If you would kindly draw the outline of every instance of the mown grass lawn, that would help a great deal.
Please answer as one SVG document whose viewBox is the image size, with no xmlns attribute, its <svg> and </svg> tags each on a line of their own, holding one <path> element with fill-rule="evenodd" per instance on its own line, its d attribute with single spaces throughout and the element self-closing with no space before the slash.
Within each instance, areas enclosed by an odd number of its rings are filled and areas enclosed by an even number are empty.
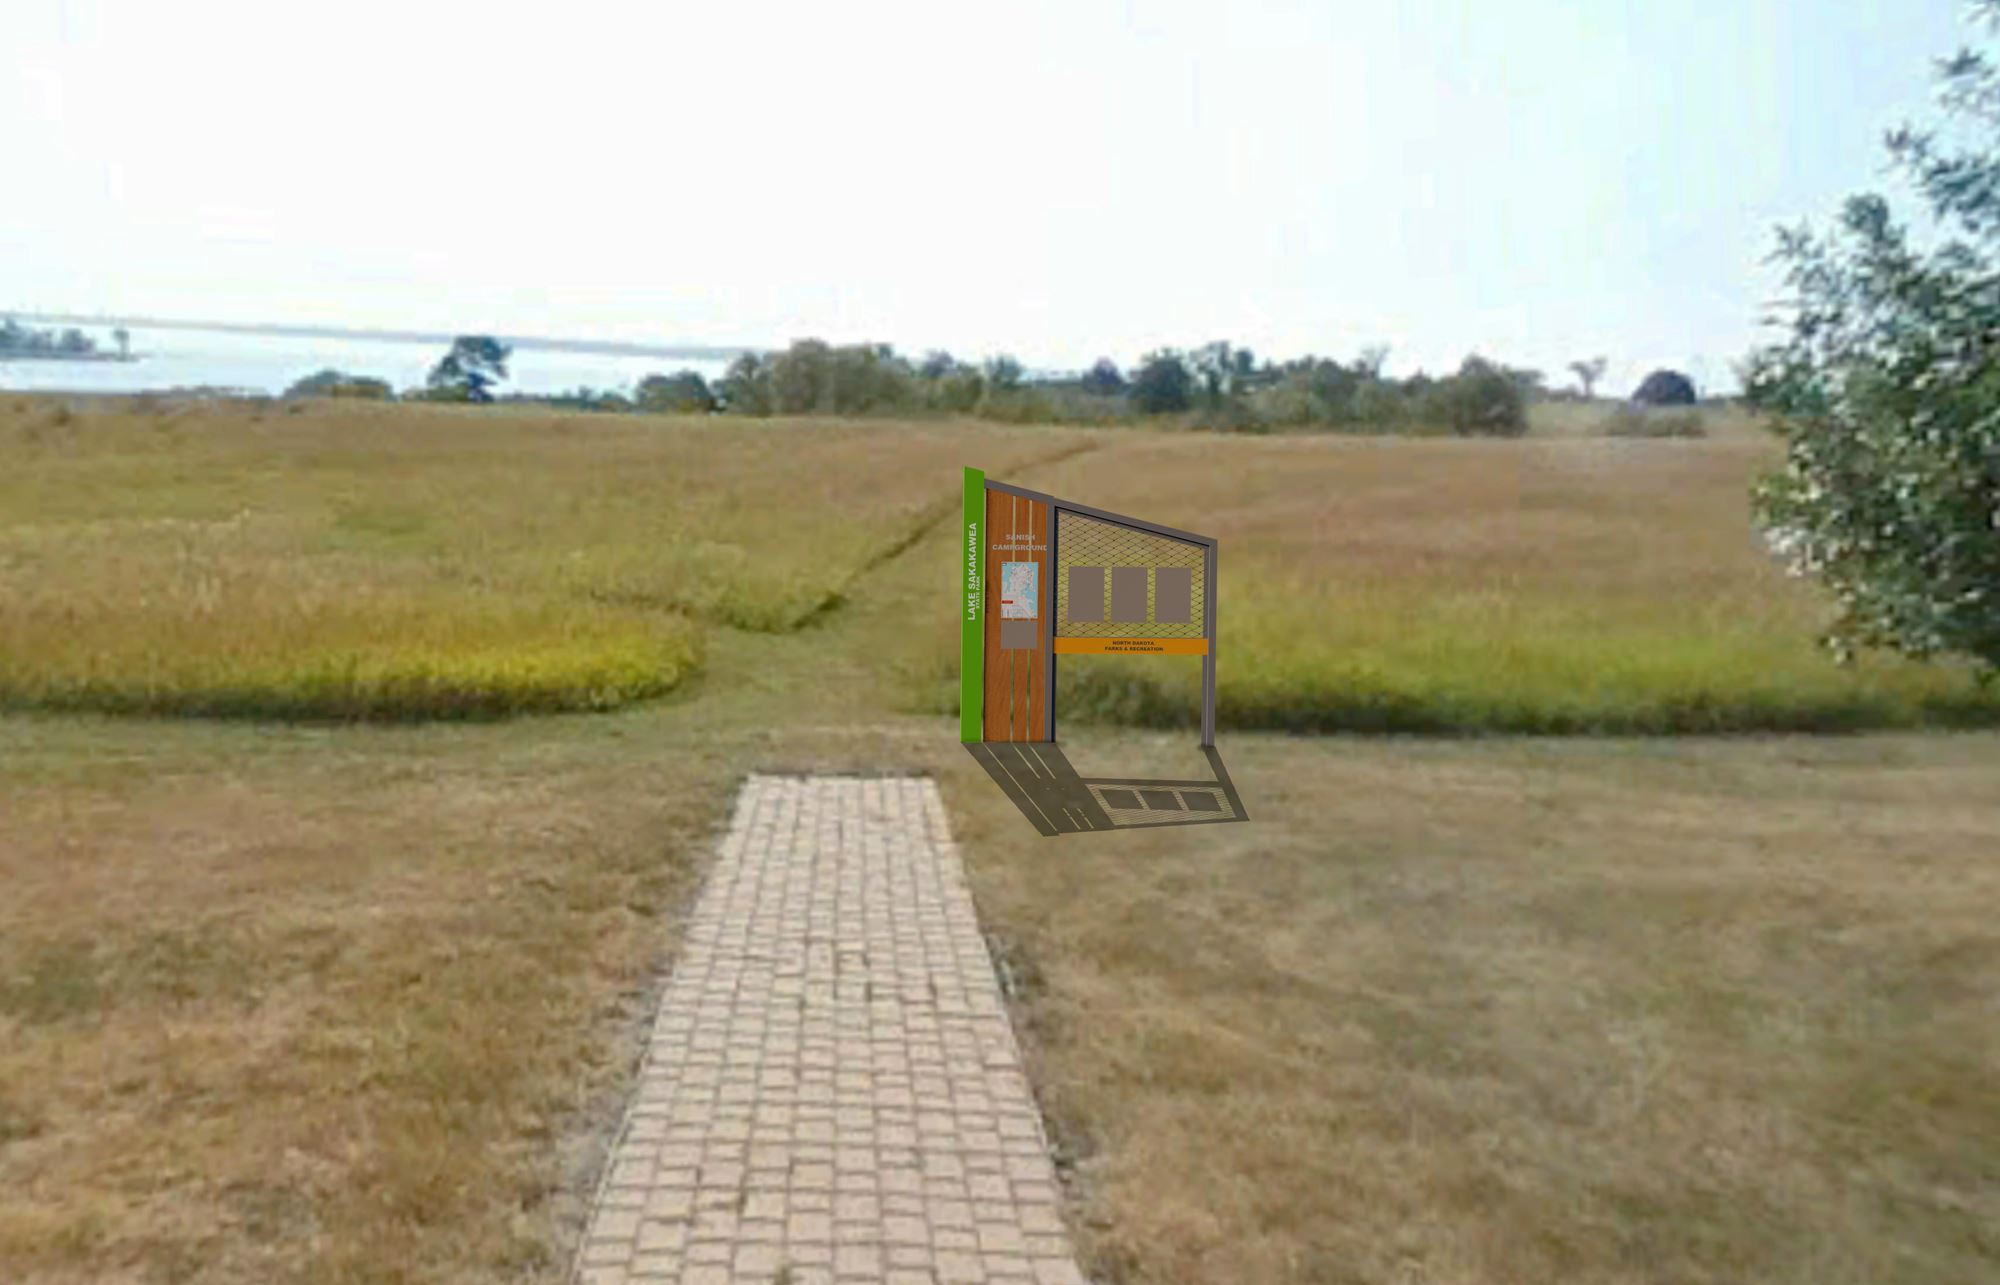
<svg viewBox="0 0 2000 1285">
<path fill-rule="evenodd" d="M 2000 932 L 2000 738 L 1987 733 L 1823 738 L 1303 738 L 1243 733 L 1219 741 L 1252 822 L 1044 840 L 997 804 L 976 765 L 953 770 L 950 791 L 983 919 L 1011 951 L 1035 1080 L 1090 1194 L 1077 1221 L 1103 1279 L 1173 1285 L 1213 1282 L 1761 1281 L 1816 1285 L 1979 1283 L 2000 1274 Z M 1187 736 L 1072 732 L 1067 753 L 1087 775 L 1186 777 L 1201 770 Z"/>
</svg>

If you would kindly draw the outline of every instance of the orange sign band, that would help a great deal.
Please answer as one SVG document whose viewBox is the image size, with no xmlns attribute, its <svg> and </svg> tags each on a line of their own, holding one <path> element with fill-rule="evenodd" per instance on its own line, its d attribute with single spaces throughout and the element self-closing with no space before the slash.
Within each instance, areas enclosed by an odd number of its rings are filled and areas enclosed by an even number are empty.
<svg viewBox="0 0 2000 1285">
<path fill-rule="evenodd" d="M 1056 636 L 1053 640 L 1054 654 L 1110 654 L 1207 655 L 1209 648 L 1206 638 L 1109 638 Z"/>
</svg>

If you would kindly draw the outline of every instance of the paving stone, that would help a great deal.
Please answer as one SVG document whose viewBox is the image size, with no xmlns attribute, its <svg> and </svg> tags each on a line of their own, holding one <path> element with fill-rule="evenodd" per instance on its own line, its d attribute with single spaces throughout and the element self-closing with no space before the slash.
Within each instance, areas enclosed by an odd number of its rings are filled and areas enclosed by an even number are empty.
<svg viewBox="0 0 2000 1285">
<path fill-rule="evenodd" d="M 753 776 L 745 783 L 660 1003 L 632 1105 L 579 1253 L 577 1282 L 622 1285 L 629 1281 L 792 1282 L 1037 1282 L 1083 1285 L 1060 1220 L 1054 1170 L 935 784 L 923 779 Z"/>
</svg>

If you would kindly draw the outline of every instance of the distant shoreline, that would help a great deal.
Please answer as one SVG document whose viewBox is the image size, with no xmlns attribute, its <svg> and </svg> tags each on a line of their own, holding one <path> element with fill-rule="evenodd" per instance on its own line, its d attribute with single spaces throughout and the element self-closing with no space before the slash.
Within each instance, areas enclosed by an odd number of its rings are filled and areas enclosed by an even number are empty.
<svg viewBox="0 0 2000 1285">
<path fill-rule="evenodd" d="M 126 316 L 93 316 L 81 314 L 14 312 L 7 315 L 39 323 L 135 329 L 180 330 L 306 338 L 362 340 L 450 345 L 459 335 L 445 332 L 387 330 L 272 323 L 242 323 Z M 576 340 L 544 336 L 495 335 L 498 340 L 518 349 L 727 362 L 743 354 L 771 351 L 756 345 L 646 344 L 617 341 Z"/>
<path fill-rule="evenodd" d="M 0 351 L 0 362 L 29 361 L 70 362 L 138 362 L 144 354 L 125 354 L 110 352 L 96 352 L 68 353 L 57 351 Z"/>
</svg>

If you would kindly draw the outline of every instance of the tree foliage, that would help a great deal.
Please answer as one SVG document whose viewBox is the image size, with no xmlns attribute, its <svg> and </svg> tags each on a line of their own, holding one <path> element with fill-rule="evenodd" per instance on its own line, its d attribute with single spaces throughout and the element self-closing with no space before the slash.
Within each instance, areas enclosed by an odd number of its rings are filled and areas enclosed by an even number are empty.
<svg viewBox="0 0 2000 1285">
<path fill-rule="evenodd" d="M 43 357 L 50 356 L 78 357 L 94 353 L 96 346 L 92 339 L 76 328 L 67 328 L 59 334 L 51 329 L 39 330 L 21 326 L 12 317 L 0 321 L 0 354 Z"/>
<path fill-rule="evenodd" d="M 443 399 L 484 403 L 493 401 L 492 386 L 508 378 L 507 363 L 511 355 L 511 347 L 490 336 L 462 334 L 428 375 L 427 385 L 433 395 Z"/>
<path fill-rule="evenodd" d="M 1817 577 L 1835 595 L 1841 614 L 1826 640 L 1842 658 L 1865 646 L 1889 647 L 1918 657 L 1953 653 L 1974 659 L 1985 678 L 2000 670 L 2000 271 L 2000 77 L 1986 53 L 1965 50 L 1941 64 L 1945 109 L 1977 142 L 1951 150 L 1932 132 L 1899 129 L 1888 139 L 1892 158 L 1948 232 L 1942 245 L 1916 248 L 1880 195 L 1850 197 L 1832 234 L 1823 236 L 1803 228 L 1781 230 L 1775 258 L 1784 265 L 1789 294 L 1776 318 L 1786 337 L 1754 353 L 1745 372 L 1750 403 L 1769 414 L 1787 449 L 1783 469 L 1759 482 L 1753 503 L 1768 540 L 1795 572 Z M 2000 16 L 2000 2 L 1977 5 L 1989 31 Z"/>
<path fill-rule="evenodd" d="M 301 378 L 288 387 L 284 394 L 286 398 L 320 397 L 353 398 L 371 400 L 395 400 L 394 391 L 388 382 L 380 379 L 350 374 L 331 368 L 327 368 Z"/>
<path fill-rule="evenodd" d="M 895 411 L 922 405 L 917 371 L 888 344 L 832 345 L 817 339 L 797 340 L 783 351 L 767 355 L 745 354 L 734 363 L 718 386 L 722 409 L 738 415 L 807 414 L 857 415 Z"/>
<path fill-rule="evenodd" d="M 1214 341 L 1198 348 L 1188 355 L 1187 361 L 1200 387 L 1205 404 L 1212 409 L 1218 408 L 1240 396 L 1246 389 L 1255 371 L 1254 353 L 1246 348 L 1236 348 L 1226 341 Z"/>
<path fill-rule="evenodd" d="M 1698 400 L 1694 384 L 1687 376 L 1677 371 L 1659 369 L 1650 372 L 1632 394 L 1631 401 L 1648 406 L 1694 406 Z"/>
<path fill-rule="evenodd" d="M 746 351 L 731 364 L 716 387 L 722 409 L 730 413 L 749 416 L 767 416 L 773 412 L 769 363 L 762 355 Z"/>
<path fill-rule="evenodd" d="M 969 365 L 955 364 L 930 381 L 927 387 L 927 404 L 935 409 L 955 413 L 971 413 L 980 406 L 986 395 L 986 380 L 981 371 Z"/>
<path fill-rule="evenodd" d="M 1456 374 L 1432 384 L 1421 393 L 1420 412 L 1424 418 L 1461 436 L 1481 435 L 1518 436 L 1526 432 L 1526 394 L 1540 384 L 1539 372 L 1513 369 L 1473 354 L 1467 357 Z"/>
<path fill-rule="evenodd" d="M 1098 359 L 1079 381 L 1085 391 L 1100 395 L 1113 396 L 1123 393 L 1126 388 L 1126 380 L 1116 363 L 1106 356 Z"/>
<path fill-rule="evenodd" d="M 1186 411 L 1193 403 L 1194 377 L 1186 361 L 1177 350 L 1165 349 L 1153 352 L 1144 357 L 1132 378 L 1129 394 L 1134 408 L 1145 415 Z"/>
<path fill-rule="evenodd" d="M 1021 387 L 1025 374 L 1022 364 L 1010 354 L 999 354 L 988 359 L 984 367 L 984 375 L 989 388 L 998 392 L 1011 392 Z"/>
<path fill-rule="evenodd" d="M 653 412 L 686 414 L 705 413 L 716 408 L 716 397 L 700 373 L 690 369 L 679 371 L 672 375 L 652 374 L 639 381 L 634 390 L 633 401 L 638 409 Z"/>
</svg>

